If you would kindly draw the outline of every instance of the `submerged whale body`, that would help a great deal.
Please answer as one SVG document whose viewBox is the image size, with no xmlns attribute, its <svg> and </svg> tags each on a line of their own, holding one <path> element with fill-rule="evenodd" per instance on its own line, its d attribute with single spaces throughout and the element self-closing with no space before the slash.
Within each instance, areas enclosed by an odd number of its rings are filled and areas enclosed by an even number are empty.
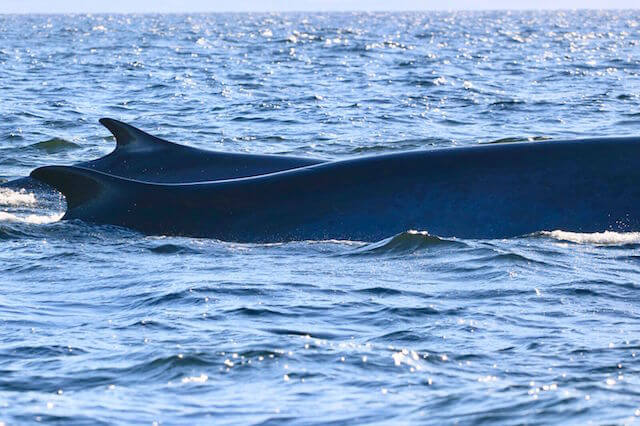
<svg viewBox="0 0 640 426">
<path fill-rule="evenodd" d="M 640 138 L 604 138 L 599 139 L 491 145 L 389 154 L 320 164 L 258 176 L 212 182 L 167 184 L 136 181 L 81 167 L 48 166 L 34 170 L 31 176 L 57 188 L 67 198 L 67 211 L 64 218 L 129 227 L 147 234 L 179 235 L 215 238 L 228 241 L 259 242 L 317 239 L 345 239 L 373 241 L 410 229 L 421 229 L 442 237 L 481 238 L 499 238 L 523 235 L 538 231 L 559 229 L 576 232 L 619 231 L 640 231 Z"/>
<path fill-rule="evenodd" d="M 227 179 L 251 176 L 322 163 L 324 160 L 300 157 L 277 155 L 243 154 L 204 150 L 174 143 L 154 136 L 123 122 L 108 118 L 103 118 L 99 120 L 116 138 L 116 147 L 114 151 L 98 159 L 76 164 L 76 166 L 91 169 L 121 177 L 145 181 L 165 183 L 181 183 Z M 4 183 L 0 186 L 12 188 L 26 188 L 39 187 L 38 183 L 27 177 Z"/>
</svg>

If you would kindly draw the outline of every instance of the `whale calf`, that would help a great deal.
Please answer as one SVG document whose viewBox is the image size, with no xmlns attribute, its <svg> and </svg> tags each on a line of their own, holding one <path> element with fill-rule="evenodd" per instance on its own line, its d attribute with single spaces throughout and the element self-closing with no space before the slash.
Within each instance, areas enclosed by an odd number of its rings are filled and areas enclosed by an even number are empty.
<svg viewBox="0 0 640 426">
<path fill-rule="evenodd" d="M 204 150 L 174 143 L 154 136 L 123 122 L 108 118 L 103 118 L 98 121 L 113 134 L 116 140 L 116 147 L 114 151 L 98 159 L 76 164 L 77 166 L 127 178 L 145 181 L 166 183 L 208 181 L 250 176 L 322 163 L 326 160 L 278 155 L 243 154 Z M 39 187 L 39 182 L 34 182 L 31 178 L 27 177 L 3 183 L 0 186 L 17 189 Z"/>
<path fill-rule="evenodd" d="M 33 170 L 31 176 L 52 186 L 64 194 L 67 201 L 67 211 L 63 218 L 128 227 L 147 234 L 179 235 L 245 242 L 340 239 L 374 241 L 411 229 L 425 230 L 438 236 L 468 238 L 504 238 L 557 229 L 576 232 L 640 231 L 640 138 L 601 138 L 595 139 L 488 145 L 388 154 L 319 164 L 264 175 L 212 182 L 169 184 L 136 181 L 77 166 L 48 166 Z"/>
</svg>

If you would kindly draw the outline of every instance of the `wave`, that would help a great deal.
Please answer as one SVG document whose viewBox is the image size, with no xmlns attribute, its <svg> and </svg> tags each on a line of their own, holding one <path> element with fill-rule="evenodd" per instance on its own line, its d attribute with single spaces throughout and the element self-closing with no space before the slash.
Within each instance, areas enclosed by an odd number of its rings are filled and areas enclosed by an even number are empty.
<svg viewBox="0 0 640 426">
<path fill-rule="evenodd" d="M 511 108 L 514 106 L 519 105 L 526 104 L 526 101 L 518 99 L 502 99 L 504 100 L 500 100 L 490 103 L 490 106 L 496 106 L 504 108 Z"/>
<path fill-rule="evenodd" d="M 612 245 L 617 245 L 640 244 L 640 232 L 616 232 L 610 231 L 590 233 L 580 233 L 557 230 L 552 231 L 544 231 L 539 234 L 542 236 L 558 240 L 571 242 L 579 244 Z"/>
<path fill-rule="evenodd" d="M 61 219 L 65 212 L 58 212 L 46 214 L 41 214 L 33 213 L 34 207 L 39 203 L 35 193 L 27 191 L 24 188 L 18 189 L 5 188 L 0 188 L 0 206 L 7 207 L 9 211 L 5 210 L 0 210 L 0 222 L 22 223 L 35 224 L 45 224 L 55 222 Z"/>
<path fill-rule="evenodd" d="M 368 244 L 346 253 L 348 255 L 370 255 L 393 254 L 407 254 L 422 250 L 436 247 L 451 246 L 466 246 L 463 242 L 452 239 L 447 239 L 432 235 L 425 231 L 410 230 L 374 243 Z"/>
<path fill-rule="evenodd" d="M 36 224 L 44 224 L 56 222 L 60 220 L 65 213 L 57 213 L 49 215 L 44 215 L 30 214 L 25 216 L 21 216 L 11 213 L 0 211 L 0 222 L 14 222 Z"/>
<path fill-rule="evenodd" d="M 376 242 L 364 245 L 349 251 L 343 255 L 385 255 L 410 254 L 415 252 L 434 248 L 453 247 L 463 248 L 469 246 L 462 240 L 451 238 L 445 238 L 430 234 L 425 231 L 410 230 Z M 588 233 L 580 233 L 557 230 L 534 233 L 524 237 L 540 236 L 556 240 L 572 242 L 578 244 L 607 245 L 616 246 L 634 244 L 640 244 L 640 232 L 615 232 L 611 231 Z M 511 253 L 499 255 L 491 259 L 511 262 L 515 261 L 539 262 L 519 255 Z"/>
<path fill-rule="evenodd" d="M 636 126 L 640 125 L 640 121 L 638 120 L 623 120 L 616 122 L 615 125 L 624 126 Z"/>
<path fill-rule="evenodd" d="M 506 137 L 490 141 L 485 142 L 481 142 L 478 144 L 499 144 L 508 143 L 527 142 L 542 141 L 551 140 L 551 137 L 543 136 L 533 136 L 531 137 Z"/>
<path fill-rule="evenodd" d="M 5 206 L 10 206 L 14 207 L 21 206 L 32 206 L 36 204 L 36 198 L 34 193 L 30 193 L 23 189 L 17 191 L 7 188 L 0 188 L 0 205 Z"/>
<path fill-rule="evenodd" d="M 44 141 L 39 142 L 29 145 L 23 148 L 29 149 L 40 150 L 47 152 L 49 154 L 53 154 L 66 151 L 73 150 L 81 148 L 81 146 L 75 143 L 68 141 L 64 139 L 54 137 L 54 138 Z"/>
<path fill-rule="evenodd" d="M 167 244 L 163 244 L 147 248 L 148 250 L 154 253 L 159 254 L 196 254 L 200 253 L 199 251 L 186 246 L 181 245 L 177 244 Z"/>
<path fill-rule="evenodd" d="M 375 145 L 364 146 L 360 146 L 352 149 L 351 153 L 355 154 L 370 153 L 379 153 L 396 151 L 401 150 L 403 151 L 415 149 L 420 147 L 419 145 L 411 144 L 390 145 L 380 144 L 373 144 Z"/>
</svg>

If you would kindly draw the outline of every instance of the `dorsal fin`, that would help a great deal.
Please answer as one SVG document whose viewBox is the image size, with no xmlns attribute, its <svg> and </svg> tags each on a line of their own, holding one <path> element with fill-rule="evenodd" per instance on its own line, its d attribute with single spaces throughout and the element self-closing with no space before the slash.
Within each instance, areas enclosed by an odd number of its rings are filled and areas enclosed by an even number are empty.
<svg viewBox="0 0 640 426">
<path fill-rule="evenodd" d="M 138 152 L 151 151 L 165 148 L 177 145 L 173 143 L 154 136 L 128 124 L 111 118 L 102 118 L 98 121 L 109 130 L 114 136 L 116 140 L 116 151 L 125 149 L 131 152 Z"/>
</svg>

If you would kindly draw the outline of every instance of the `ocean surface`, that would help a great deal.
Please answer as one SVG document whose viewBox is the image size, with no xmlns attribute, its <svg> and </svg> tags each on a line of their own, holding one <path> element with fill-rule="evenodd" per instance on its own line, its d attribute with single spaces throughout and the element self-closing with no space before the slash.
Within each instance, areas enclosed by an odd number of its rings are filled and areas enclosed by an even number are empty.
<svg viewBox="0 0 640 426">
<path fill-rule="evenodd" d="M 577 234 L 551 229 L 506 240 L 468 240 L 430 235 L 427 229 L 410 230 L 375 243 L 352 241 L 305 241 L 276 244 L 242 244 L 206 239 L 145 236 L 127 229 L 58 220 L 66 207 L 63 198 L 0 189 L 0 425 L 43 423 L 72 424 L 535 424 L 634 423 L 640 420 L 640 233 Z M 407 150 L 578 137 L 640 135 L 640 11 L 569 11 L 563 12 L 350 13 L 139 15 L 0 15 L 0 179 L 5 180 L 27 175 L 34 167 L 91 160 L 112 151 L 115 139 L 97 121 L 101 116 L 122 119 L 165 139 L 201 148 L 235 152 L 288 154 L 337 159 Z"/>
</svg>

